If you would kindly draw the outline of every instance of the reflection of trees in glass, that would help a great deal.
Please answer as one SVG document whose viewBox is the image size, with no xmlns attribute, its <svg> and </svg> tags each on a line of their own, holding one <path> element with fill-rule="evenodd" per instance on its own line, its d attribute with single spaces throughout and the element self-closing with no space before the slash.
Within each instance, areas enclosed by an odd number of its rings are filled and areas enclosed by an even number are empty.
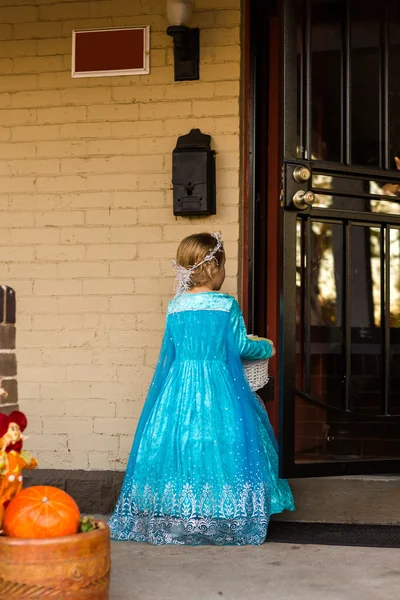
<svg viewBox="0 0 400 600">
<path fill-rule="evenodd" d="M 381 233 L 380 229 L 371 227 L 370 230 L 370 261 L 371 267 L 372 289 L 373 308 L 374 318 L 374 325 L 379 326 L 381 322 L 381 262 L 380 258 L 381 246 Z"/>
<path fill-rule="evenodd" d="M 400 229 L 390 229 L 390 326 L 398 328 L 400 327 Z"/>
<path fill-rule="evenodd" d="M 329 325 L 335 325 L 337 321 L 337 296 L 335 276 L 335 268 L 332 244 L 332 228 L 330 224 L 324 223 L 312 222 L 312 229 L 311 294 L 312 324 Z"/>
<path fill-rule="evenodd" d="M 400 327 L 400 230 L 396 229 L 390 229 L 390 243 L 389 241 L 390 252 L 389 262 L 390 266 L 390 327 Z M 379 326 L 381 322 L 381 263 L 380 256 L 382 239 L 381 238 L 381 232 L 379 228 L 370 228 L 371 275 L 372 275 L 373 296 L 375 325 Z"/>
</svg>

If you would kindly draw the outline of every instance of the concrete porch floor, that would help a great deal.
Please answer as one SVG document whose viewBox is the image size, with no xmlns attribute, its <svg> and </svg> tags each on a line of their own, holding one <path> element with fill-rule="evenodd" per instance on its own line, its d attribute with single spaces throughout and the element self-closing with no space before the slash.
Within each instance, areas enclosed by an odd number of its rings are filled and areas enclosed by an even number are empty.
<svg viewBox="0 0 400 600">
<path fill-rule="evenodd" d="M 216 599 L 237 600 L 398 600 L 400 587 L 400 549 L 386 549 L 299 545 L 267 543 L 261 547 L 156 547 L 128 542 L 112 542 L 112 559 L 113 563 L 110 600 L 212 600 Z"/>
</svg>

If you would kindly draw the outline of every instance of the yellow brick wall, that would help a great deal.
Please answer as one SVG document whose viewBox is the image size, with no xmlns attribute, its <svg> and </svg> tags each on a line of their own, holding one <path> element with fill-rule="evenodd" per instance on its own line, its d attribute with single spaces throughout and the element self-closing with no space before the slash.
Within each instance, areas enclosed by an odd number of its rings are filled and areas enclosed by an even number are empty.
<svg viewBox="0 0 400 600">
<path fill-rule="evenodd" d="M 199 230 L 223 230 L 228 256 L 228 279 L 224 290 L 237 293 L 239 222 L 239 176 L 240 0 L 197 0 L 192 24 L 201 28 L 201 82 L 175 83 L 173 79 L 172 39 L 166 35 L 165 0 L 97 0 L 93 1 L 2 0 L 0 12 L 0 283 L 15 287 L 18 304 L 18 345 L 20 405 L 29 418 L 27 447 L 38 456 L 41 468 L 124 469 L 143 401 L 158 352 L 167 303 L 171 296 L 173 282 L 170 262 L 181 237 Z M 151 72 L 148 76 L 80 79 L 71 79 L 71 33 L 74 28 L 151 25 Z M 186 134 L 193 126 L 212 136 L 217 155 L 218 216 L 201 220 L 177 219 L 172 215 L 171 156 L 178 135 Z"/>
</svg>

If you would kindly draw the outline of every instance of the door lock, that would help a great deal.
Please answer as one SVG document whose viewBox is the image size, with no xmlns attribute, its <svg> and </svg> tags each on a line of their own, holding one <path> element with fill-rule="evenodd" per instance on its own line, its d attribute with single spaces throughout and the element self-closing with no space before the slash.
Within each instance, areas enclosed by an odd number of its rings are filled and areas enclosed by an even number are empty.
<svg viewBox="0 0 400 600">
<path fill-rule="evenodd" d="M 294 195 L 292 200 L 295 207 L 299 210 L 304 210 L 313 205 L 316 199 L 316 197 L 314 193 L 310 191 L 306 192 L 302 191 L 303 190 L 298 190 Z"/>
<path fill-rule="evenodd" d="M 311 176 L 311 172 L 310 171 L 307 167 L 299 165 L 295 168 L 293 172 L 293 176 L 294 180 L 298 183 L 303 183 L 309 180 Z"/>
</svg>

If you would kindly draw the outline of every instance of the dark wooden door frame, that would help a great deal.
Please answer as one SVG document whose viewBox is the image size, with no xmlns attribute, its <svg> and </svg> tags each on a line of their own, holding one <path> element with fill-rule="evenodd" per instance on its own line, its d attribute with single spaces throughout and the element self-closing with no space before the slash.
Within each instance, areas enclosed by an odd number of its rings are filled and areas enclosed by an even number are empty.
<svg viewBox="0 0 400 600">
<path fill-rule="evenodd" d="M 279 201 L 281 160 L 279 143 L 280 131 L 279 96 L 280 92 L 279 61 L 279 26 L 277 12 L 277 3 L 263 0 L 246 0 L 244 6 L 242 91 L 243 123 L 243 157 L 242 252 L 242 305 L 249 331 L 274 339 L 279 357 L 279 304 L 280 284 L 279 253 L 280 249 L 279 228 L 280 205 Z M 271 360 L 270 371 L 272 380 L 264 395 L 271 421 L 277 434 L 279 422 L 278 358 Z"/>
</svg>

